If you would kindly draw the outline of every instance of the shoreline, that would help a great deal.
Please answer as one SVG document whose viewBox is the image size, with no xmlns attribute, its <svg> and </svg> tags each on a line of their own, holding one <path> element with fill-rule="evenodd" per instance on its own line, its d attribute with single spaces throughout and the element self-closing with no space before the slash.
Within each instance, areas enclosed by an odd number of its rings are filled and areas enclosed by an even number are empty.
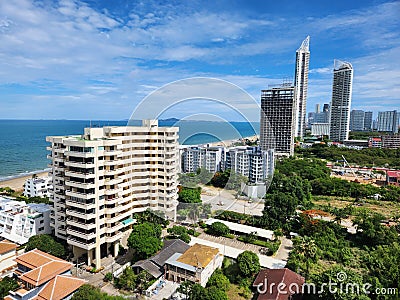
<svg viewBox="0 0 400 300">
<path fill-rule="evenodd" d="M 23 186 L 26 180 L 27 179 L 32 178 L 32 175 L 36 174 L 38 178 L 39 177 L 47 177 L 50 169 L 43 169 L 45 170 L 40 170 L 28 172 L 12 176 L 13 175 L 0 179 L 0 186 L 1 188 L 5 187 L 9 187 L 14 190 L 17 191 L 23 191 Z"/>
</svg>

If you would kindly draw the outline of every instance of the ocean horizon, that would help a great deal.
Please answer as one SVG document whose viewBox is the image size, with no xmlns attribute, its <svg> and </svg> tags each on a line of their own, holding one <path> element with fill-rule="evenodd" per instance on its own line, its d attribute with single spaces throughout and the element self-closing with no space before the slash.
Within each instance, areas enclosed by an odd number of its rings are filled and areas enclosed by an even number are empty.
<svg viewBox="0 0 400 300">
<path fill-rule="evenodd" d="M 122 126 L 126 126 L 128 120 L 113 121 L 103 120 L 24 120 L 0 119 L 0 181 L 6 180 L 29 175 L 47 170 L 50 161 L 47 158 L 48 151 L 45 148 L 50 145 L 46 141 L 46 136 L 81 135 L 85 127 Z M 173 118 L 159 121 L 160 126 L 179 126 L 179 144 L 190 145 L 204 144 L 247 137 L 259 134 L 259 122 L 232 122 L 189 120 L 180 120 Z M 141 121 L 133 121 L 132 125 L 138 125 Z"/>
</svg>

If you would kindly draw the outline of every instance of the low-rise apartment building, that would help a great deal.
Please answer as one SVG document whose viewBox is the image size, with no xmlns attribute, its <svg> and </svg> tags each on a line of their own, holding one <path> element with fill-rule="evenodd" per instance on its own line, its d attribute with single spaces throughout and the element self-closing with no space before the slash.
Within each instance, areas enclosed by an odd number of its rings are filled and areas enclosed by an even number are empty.
<svg viewBox="0 0 400 300">
<path fill-rule="evenodd" d="M 199 244 L 195 244 L 182 254 L 178 253 L 173 254 L 165 263 L 166 275 L 166 279 L 176 282 L 190 281 L 201 285 L 205 287 L 209 278 L 216 269 L 222 267 L 223 255 L 219 251 L 219 249 Z"/>
<path fill-rule="evenodd" d="M 46 138 L 52 145 L 47 149 L 52 152 L 48 157 L 51 161 L 51 175 L 54 188 L 50 199 L 53 203 L 51 224 L 58 238 L 65 239 L 72 248 L 75 258 L 85 257 L 88 265 L 94 264 L 97 269 L 101 266 L 101 258 L 109 255 L 118 255 L 118 245 L 125 231 L 132 226 L 134 213 L 142 212 L 148 209 L 160 211 L 171 219 L 176 219 L 177 195 L 177 179 L 179 161 L 178 142 L 178 127 L 159 127 L 157 120 L 144 120 L 141 126 L 108 126 L 101 128 L 84 128 L 84 135 L 72 136 L 55 136 Z"/>
<path fill-rule="evenodd" d="M 212 173 L 215 173 L 221 170 L 221 167 L 224 161 L 225 147 L 213 147 L 191 146 L 181 146 L 180 150 L 181 168 L 182 172 L 187 173 L 195 173 L 199 168 L 203 168 Z"/>
<path fill-rule="evenodd" d="M 51 193 L 52 186 L 50 177 L 45 177 L 43 178 L 30 178 L 25 181 L 23 195 L 27 197 L 50 197 Z"/>
<path fill-rule="evenodd" d="M 2 197 L 0 197 L 0 236 L 13 242 L 21 245 L 27 243 L 31 236 L 39 234 L 49 234 L 53 231 L 50 226 L 50 219 L 51 207 L 46 204 L 27 204 L 23 201 L 18 201 Z"/>
<path fill-rule="evenodd" d="M 184 173 L 194 173 L 200 168 L 204 168 L 209 172 L 214 173 L 228 169 L 235 173 L 240 174 L 248 178 L 250 183 L 263 183 L 267 178 L 273 174 L 274 166 L 274 150 L 270 150 L 262 151 L 259 147 L 249 146 L 241 146 L 228 148 L 220 147 L 197 146 L 181 147 L 180 156 L 181 154 L 181 171 Z"/>
</svg>

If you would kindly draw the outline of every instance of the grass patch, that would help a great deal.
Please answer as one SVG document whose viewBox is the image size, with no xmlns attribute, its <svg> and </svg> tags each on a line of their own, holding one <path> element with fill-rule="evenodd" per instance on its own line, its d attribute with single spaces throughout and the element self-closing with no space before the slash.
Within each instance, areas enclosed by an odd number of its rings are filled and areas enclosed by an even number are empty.
<svg viewBox="0 0 400 300">
<path fill-rule="evenodd" d="M 361 206 L 355 206 L 354 215 L 361 208 L 365 208 L 383 215 L 387 218 L 391 218 L 393 217 L 400 216 L 400 203 L 396 202 L 388 201 L 382 201 L 371 199 L 364 199 Z M 323 196 L 313 196 L 312 202 L 315 206 L 314 208 L 323 210 L 328 212 L 329 208 L 343 208 L 349 205 L 353 205 L 355 200 L 355 199 L 347 197 Z"/>
<path fill-rule="evenodd" d="M 245 238 L 247 237 L 241 236 L 236 239 L 238 240 L 245 243 L 253 244 L 259 246 L 264 247 L 269 249 L 268 255 L 272 255 L 278 250 L 281 243 L 281 241 L 280 240 L 272 241 L 266 241 L 257 239 L 253 240 L 249 240 Z"/>
<path fill-rule="evenodd" d="M 237 285 L 231 283 L 229 288 L 227 292 L 226 293 L 228 297 L 228 299 L 233 300 L 243 300 L 252 299 L 252 297 L 251 296 L 246 298 L 246 297 L 243 296 L 243 289 Z"/>
</svg>

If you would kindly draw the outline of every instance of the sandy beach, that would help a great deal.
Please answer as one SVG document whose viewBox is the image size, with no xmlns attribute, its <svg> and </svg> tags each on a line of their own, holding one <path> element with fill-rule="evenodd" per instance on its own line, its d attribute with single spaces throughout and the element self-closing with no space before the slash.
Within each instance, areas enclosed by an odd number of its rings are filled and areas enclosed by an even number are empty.
<svg viewBox="0 0 400 300">
<path fill-rule="evenodd" d="M 227 140 L 218 142 L 210 143 L 208 144 L 211 146 L 217 146 L 230 147 L 236 143 L 242 142 L 246 139 L 251 140 L 249 141 L 254 142 L 260 137 L 257 135 L 252 135 L 254 136 L 245 137 L 238 139 Z"/>
<path fill-rule="evenodd" d="M 21 191 L 23 190 L 23 186 L 26 180 L 27 179 L 32 178 L 32 174 L 29 174 L 29 175 L 11 179 L 2 181 L 0 181 L 0 187 L 9 187 L 16 191 Z M 48 176 L 48 172 L 49 171 L 45 172 L 36 173 L 37 177 L 46 177 Z"/>
</svg>

